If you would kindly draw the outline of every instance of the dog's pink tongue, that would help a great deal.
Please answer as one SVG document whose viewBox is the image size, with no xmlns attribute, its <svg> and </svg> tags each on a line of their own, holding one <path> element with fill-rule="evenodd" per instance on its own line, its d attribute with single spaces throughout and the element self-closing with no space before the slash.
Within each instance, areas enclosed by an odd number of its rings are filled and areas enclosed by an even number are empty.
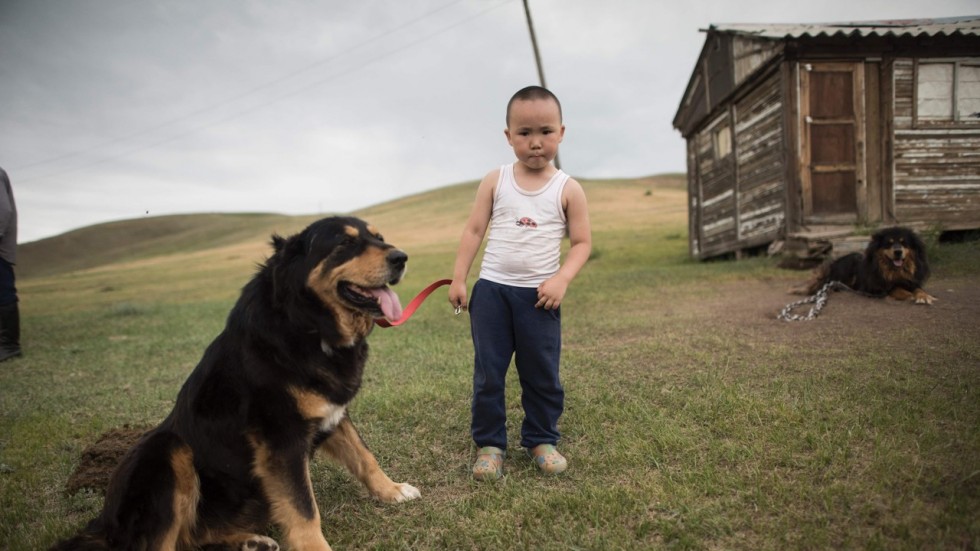
<svg viewBox="0 0 980 551">
<path fill-rule="evenodd" d="M 397 294 L 387 287 L 375 289 L 370 290 L 371 294 L 377 298 L 384 315 L 389 321 L 395 321 L 401 318 L 402 312 L 402 307 Z"/>
</svg>

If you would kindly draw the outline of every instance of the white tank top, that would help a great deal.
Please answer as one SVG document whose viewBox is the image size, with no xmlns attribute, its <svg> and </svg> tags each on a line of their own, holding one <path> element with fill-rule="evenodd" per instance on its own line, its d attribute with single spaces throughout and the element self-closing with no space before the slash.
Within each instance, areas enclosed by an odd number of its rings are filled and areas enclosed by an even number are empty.
<svg viewBox="0 0 980 551">
<path fill-rule="evenodd" d="M 536 287 L 557 273 L 560 266 L 560 248 L 567 226 L 565 213 L 561 203 L 562 192 L 569 176 L 559 169 L 542 189 L 530 192 L 519 187 L 514 176 L 513 165 L 504 165 L 501 169 L 493 200 L 488 239 L 481 267 L 480 277 L 501 284 L 522 287 Z"/>
</svg>

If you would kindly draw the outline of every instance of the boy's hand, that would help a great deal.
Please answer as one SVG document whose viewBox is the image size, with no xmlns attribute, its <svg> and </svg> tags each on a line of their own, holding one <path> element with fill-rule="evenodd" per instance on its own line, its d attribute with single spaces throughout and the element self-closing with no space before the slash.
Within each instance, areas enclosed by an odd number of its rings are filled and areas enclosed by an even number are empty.
<svg viewBox="0 0 980 551">
<path fill-rule="evenodd" d="M 455 308 L 463 310 L 468 310 L 467 297 L 467 290 L 465 282 L 460 282 L 454 280 L 450 285 L 448 293 L 449 303 Z"/>
<path fill-rule="evenodd" d="M 555 275 L 538 286 L 537 293 L 539 299 L 535 305 L 536 308 L 557 309 L 560 305 L 565 295 L 569 282 L 563 277 L 559 275 Z"/>
</svg>

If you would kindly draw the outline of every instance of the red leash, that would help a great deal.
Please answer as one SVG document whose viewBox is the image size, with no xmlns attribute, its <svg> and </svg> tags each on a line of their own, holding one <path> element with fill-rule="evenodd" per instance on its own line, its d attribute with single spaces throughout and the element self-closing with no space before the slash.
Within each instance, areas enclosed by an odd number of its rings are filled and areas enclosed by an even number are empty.
<svg viewBox="0 0 980 551">
<path fill-rule="evenodd" d="M 403 311 L 402 315 L 398 320 L 390 321 L 385 318 L 376 318 L 375 322 L 378 326 L 386 328 L 400 325 L 407 321 L 414 313 L 426 298 L 436 289 L 442 286 L 451 284 L 452 280 L 448 279 L 442 279 L 434 282 L 420 292 L 417 296 L 412 299 L 408 305 Z"/>
</svg>

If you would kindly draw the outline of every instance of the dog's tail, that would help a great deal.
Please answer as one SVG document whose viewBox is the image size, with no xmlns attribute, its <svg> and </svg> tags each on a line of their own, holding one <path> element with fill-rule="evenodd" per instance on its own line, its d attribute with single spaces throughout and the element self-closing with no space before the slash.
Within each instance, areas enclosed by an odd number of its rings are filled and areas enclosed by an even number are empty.
<svg viewBox="0 0 980 551">
<path fill-rule="evenodd" d="M 829 264 L 825 263 L 812 270 L 811 278 L 805 282 L 799 283 L 787 290 L 788 293 L 798 295 L 812 295 L 828 281 L 829 273 Z"/>
</svg>

